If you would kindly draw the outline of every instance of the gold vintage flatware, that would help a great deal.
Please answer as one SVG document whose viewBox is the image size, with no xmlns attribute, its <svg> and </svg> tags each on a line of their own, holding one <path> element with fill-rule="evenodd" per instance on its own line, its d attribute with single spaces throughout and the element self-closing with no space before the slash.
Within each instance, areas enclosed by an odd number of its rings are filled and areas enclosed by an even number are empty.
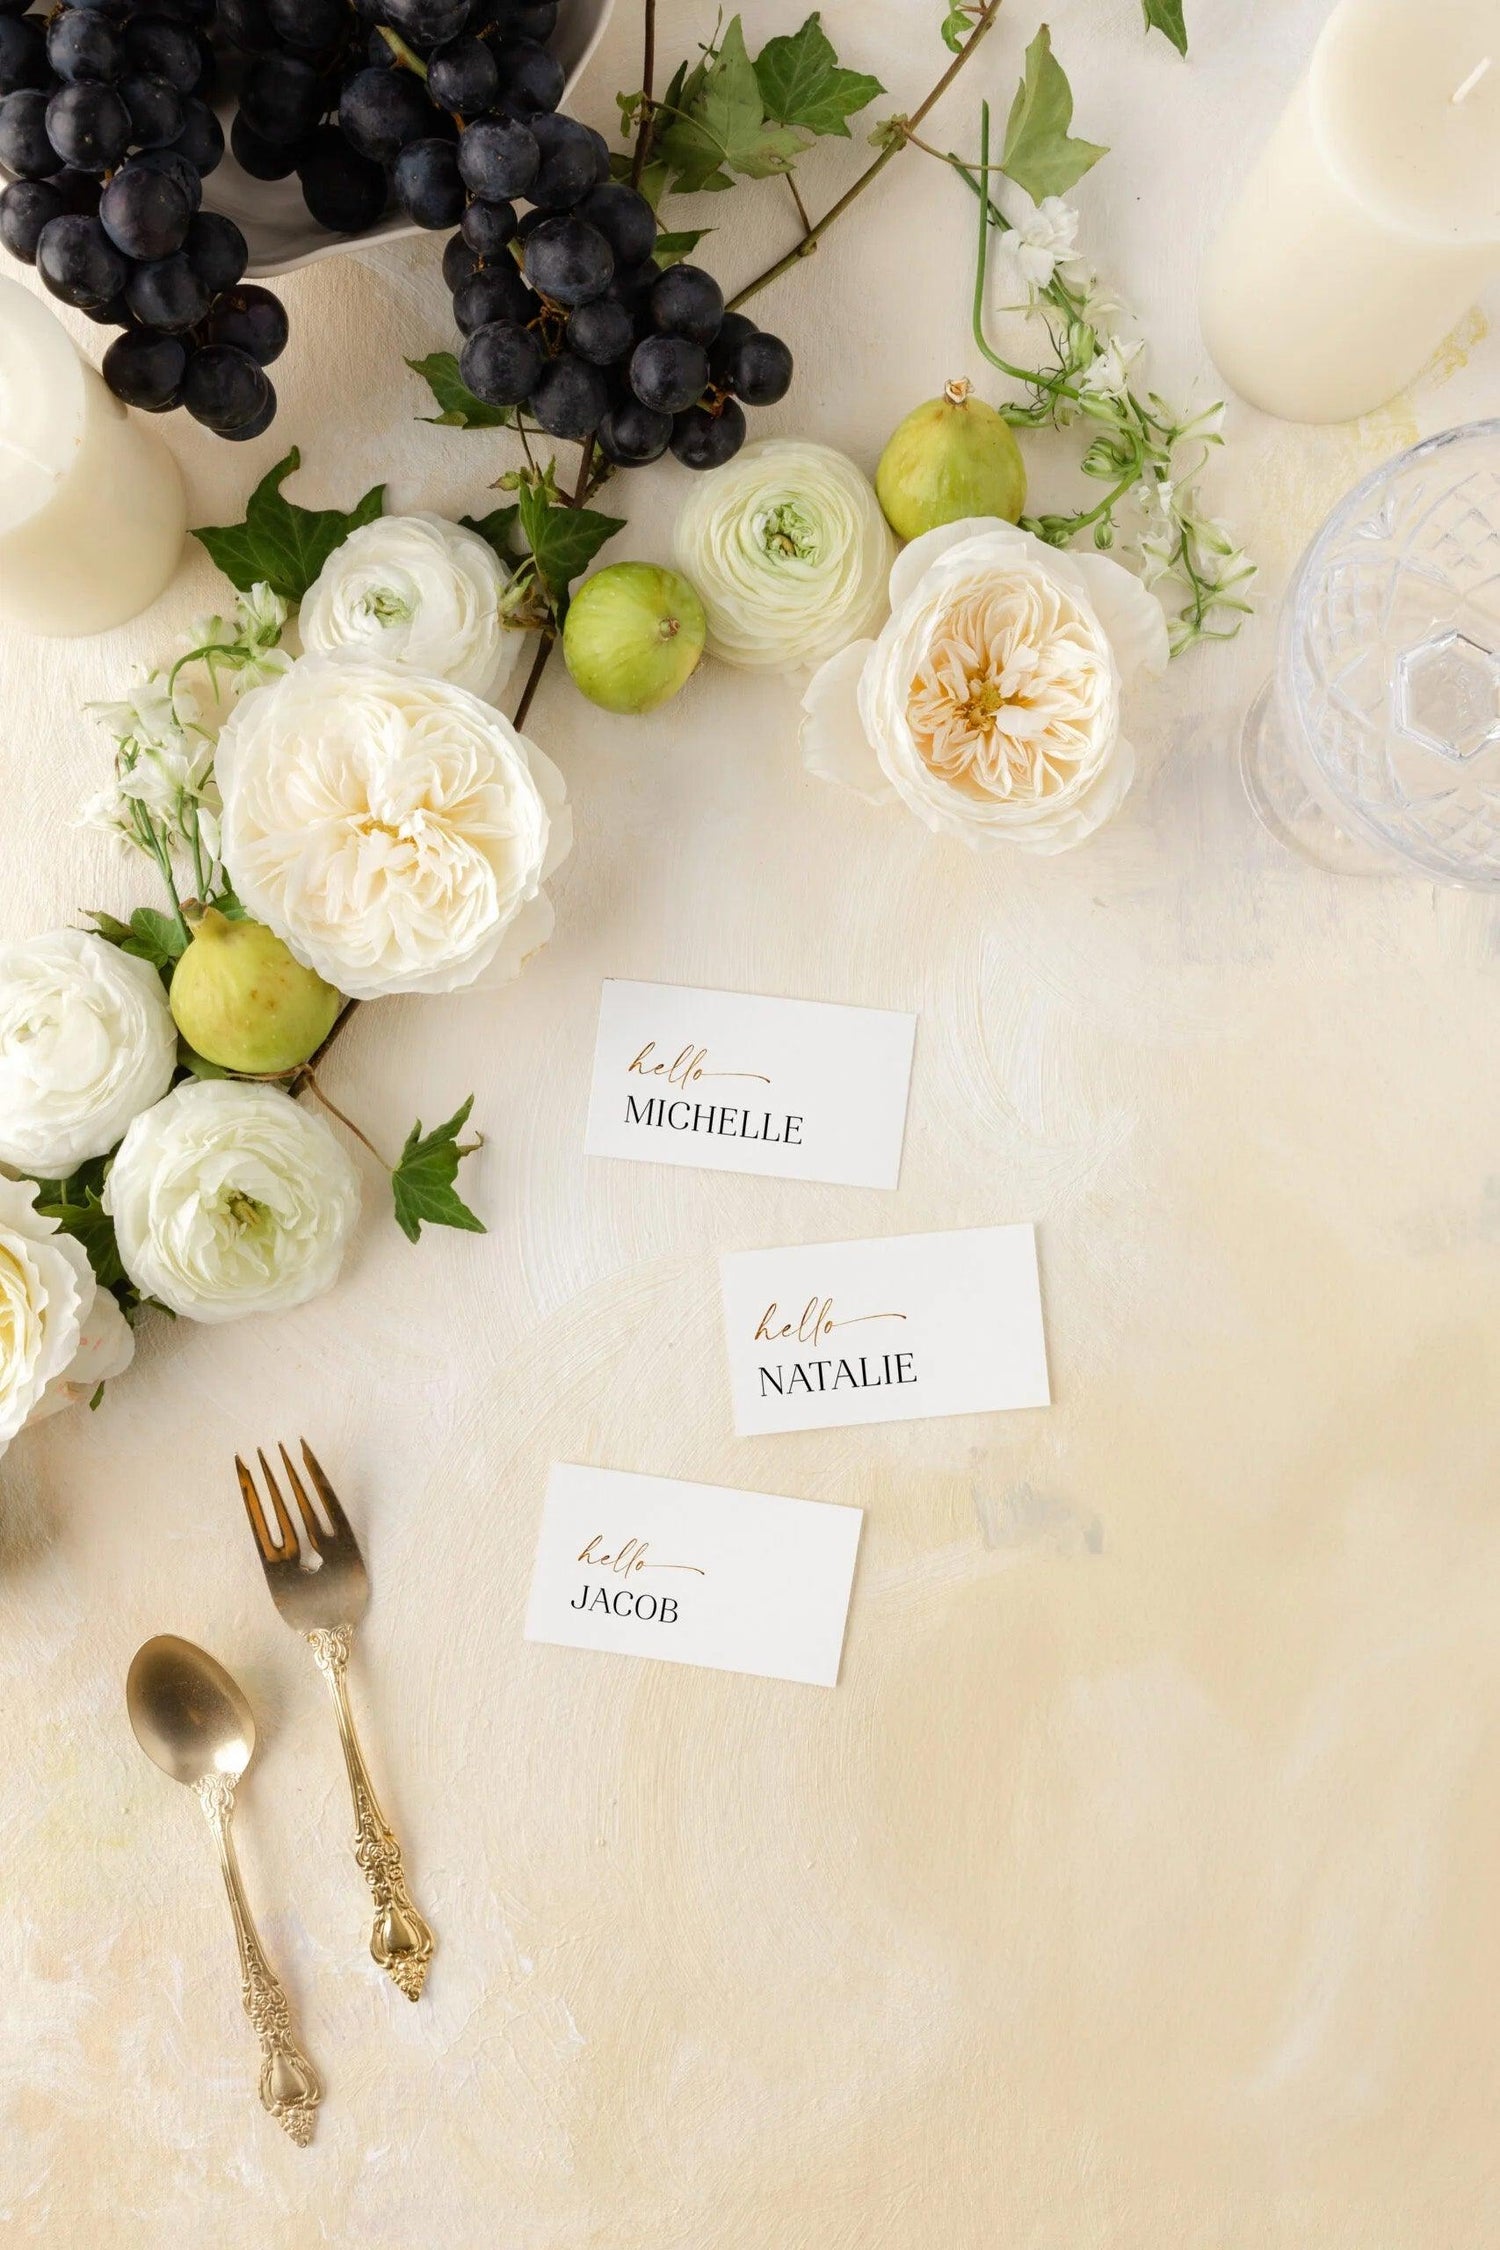
<svg viewBox="0 0 1500 2250">
<path fill-rule="evenodd" d="M 251 1472 L 236 1455 L 239 1483 L 271 1596 L 283 1620 L 306 1637 L 333 1696 L 356 1819 L 355 1855 L 371 1890 L 376 1909 L 370 1944 L 371 1955 L 412 2002 L 420 1996 L 434 1946 L 433 1932 L 409 1899 L 399 1844 L 378 1802 L 358 1740 L 348 1695 L 346 1674 L 354 1630 L 364 1614 L 369 1598 L 368 1574 L 355 1536 L 324 1472 L 304 1439 L 301 1454 L 327 1521 L 319 1520 L 284 1444 L 279 1449 L 315 1563 L 303 1563 L 297 1533 L 263 1450 L 257 1454 L 280 1537 L 272 1539 Z"/>
<path fill-rule="evenodd" d="M 143 1751 L 170 1777 L 195 1791 L 215 1838 L 234 1923 L 240 1963 L 242 2003 L 262 2047 L 259 2097 L 265 2109 L 300 2147 L 310 2142 L 322 2089 L 317 2073 L 292 2036 L 287 1999 L 261 1945 L 243 1888 L 231 1834 L 235 1786 L 253 1759 L 256 1738 L 253 1712 L 234 1679 L 204 1650 L 174 1635 L 151 1638 L 135 1654 L 127 1675 L 126 1698 L 130 1724 Z"/>
</svg>

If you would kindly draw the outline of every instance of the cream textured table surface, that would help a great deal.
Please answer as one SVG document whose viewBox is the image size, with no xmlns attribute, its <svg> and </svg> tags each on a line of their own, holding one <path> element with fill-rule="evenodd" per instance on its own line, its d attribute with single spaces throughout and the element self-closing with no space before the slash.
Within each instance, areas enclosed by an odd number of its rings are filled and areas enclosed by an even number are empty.
<svg viewBox="0 0 1500 2250">
<path fill-rule="evenodd" d="M 369 1166 L 367 1221 L 337 1292 L 289 1317 L 216 1329 L 148 1322 L 134 1369 L 105 1399 L 19 1441 L 0 1470 L 0 2238 L 15 2245 L 372 2250 L 1489 2250 L 1499 2233 L 1500 1844 L 1500 1165 L 1496 907 L 1473 895 L 1315 874 L 1260 835 L 1234 772 L 1238 719 L 1266 664 L 1274 599 L 1303 540 L 1350 481 L 1415 436 L 1496 406 L 1497 348 L 1479 316 L 1407 399 L 1356 428 L 1290 429 L 1239 410 L 1212 490 L 1264 563 L 1265 612 L 1239 645 L 1176 665 L 1139 718 L 1142 777 L 1114 824 L 1064 859 L 974 856 L 802 774 L 792 684 L 709 667 L 653 721 L 598 715 L 553 670 L 532 727 L 568 777 L 579 829 L 551 945 L 507 992 L 372 1007 L 339 1047 L 331 1089 L 387 1145 L 473 1091 L 489 1144 L 466 1177 L 491 1231 L 404 1242 Z M 1056 1400 L 1049 1412 L 736 1441 L 717 1330 L 719 1249 L 1036 1218 Z M 868 1511 L 840 1686 L 822 1691 L 525 1644 L 521 1617 L 547 1465 L 557 1457 L 856 1504 Z M 599 982 L 612 974 L 916 1009 L 921 1019 L 902 1187 L 891 1195 L 589 1161 L 581 1146 Z M 1321 0 L 1189 0 L 1192 64 L 1141 34 L 1138 0 L 1065 0 L 1050 12 L 1084 132 L 1115 151 L 1078 192 L 1091 248 L 1153 338 L 1163 388 L 1207 380 L 1192 308 L 1199 245 L 1310 46 Z M 243 449 L 170 422 L 198 521 L 234 518 L 252 481 L 295 440 L 304 501 L 344 503 L 382 477 L 396 507 L 472 509 L 506 457 L 492 438 L 430 429 L 401 356 L 450 344 L 433 244 L 295 276 L 275 428 Z M 825 437 L 871 466 L 898 416 L 966 369 L 971 211 L 957 183 L 910 155 L 761 310 L 800 354 L 793 395 L 758 425 Z M 264 1595 L 229 1470 L 234 1449 L 302 1432 L 318 1447 L 363 1530 L 376 1590 L 354 1669 L 355 1706 L 440 1952 L 416 2008 L 372 1968 L 337 1739 L 321 1680 Z M 248 1886 L 328 2090 L 313 2148 L 298 2152 L 258 2111 L 223 1898 L 198 1810 L 136 1751 L 121 1693 L 131 1651 L 162 1629 L 200 1639 L 240 1676 L 264 1729 L 237 1823 Z M 222 591 L 198 556 L 152 615 L 99 641 L 0 645 L 7 935 L 150 896 L 145 876 L 68 823 L 106 754 L 81 711 Z M 941 66 L 937 0 L 830 1 L 834 41 L 909 107 Z M 709 211 L 718 270 L 744 276 L 790 240 L 790 201 L 770 182 Z M 1007 104 L 1039 7 L 1017 0 L 934 130 L 968 145 L 979 91 Z M 628 482 L 620 555 L 661 555 L 685 477 L 670 464 Z M 638 74 L 636 8 L 623 0 L 579 107 L 601 127 Z M 801 20 L 801 0 L 746 0 L 751 42 Z M 713 12 L 673 0 L 660 50 L 675 60 Z M 859 151 L 821 144 L 808 191 L 837 193 Z"/>
</svg>

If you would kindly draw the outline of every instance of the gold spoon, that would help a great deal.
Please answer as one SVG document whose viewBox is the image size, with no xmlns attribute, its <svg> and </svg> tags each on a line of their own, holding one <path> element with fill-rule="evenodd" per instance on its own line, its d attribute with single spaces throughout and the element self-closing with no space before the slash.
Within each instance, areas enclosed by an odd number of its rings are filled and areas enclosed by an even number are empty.
<svg viewBox="0 0 1500 2250">
<path fill-rule="evenodd" d="M 263 2107 L 300 2147 L 309 2143 L 322 2090 L 319 2077 L 292 2037 L 287 1998 L 265 1955 L 248 1906 L 234 1850 L 231 1827 L 235 1785 L 249 1765 L 255 1749 L 255 1721 L 248 1702 L 232 1677 L 201 1648 L 176 1636 L 162 1635 L 145 1642 L 131 1662 L 126 1685 L 127 1710 L 134 1735 L 149 1758 L 173 1779 L 195 1790 L 216 1840 L 238 1944 L 242 2002 L 263 2050 L 258 2090 Z"/>
</svg>

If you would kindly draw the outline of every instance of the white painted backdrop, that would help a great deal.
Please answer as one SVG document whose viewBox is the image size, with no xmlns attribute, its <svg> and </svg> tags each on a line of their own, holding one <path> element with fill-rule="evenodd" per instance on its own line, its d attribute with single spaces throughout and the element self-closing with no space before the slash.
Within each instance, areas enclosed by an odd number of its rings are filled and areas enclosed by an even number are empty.
<svg viewBox="0 0 1500 2250">
<path fill-rule="evenodd" d="M 491 1233 L 407 1244 L 381 1214 L 380 1186 L 340 1289 L 292 1318 L 216 1330 L 148 1323 L 129 1379 L 11 1450 L 0 1505 L 0 2233 L 20 2245 L 634 2250 L 1482 2250 L 1500 2230 L 1496 2116 L 1500 1276 L 1496 911 L 1475 896 L 1318 876 L 1261 837 L 1241 800 L 1232 755 L 1288 562 L 1338 493 L 1413 436 L 1496 406 L 1496 349 L 1481 320 L 1407 398 L 1360 427 L 1313 433 L 1239 413 L 1213 489 L 1263 560 L 1267 613 L 1234 651 L 1194 655 L 1154 694 L 1137 792 L 1103 836 L 1063 861 L 978 858 L 803 777 L 790 683 L 704 668 L 678 703 L 640 725 L 595 714 L 555 671 L 533 724 L 570 781 L 579 829 L 552 944 L 508 993 L 372 1008 L 339 1047 L 334 1092 L 389 1146 L 472 1091 L 490 1145 L 466 1176 Z M 1057 1403 L 1047 1413 L 756 1441 L 733 1438 L 716 1328 L 719 1248 L 1037 1218 Z M 828 1693 L 523 1645 L 522 1602 L 547 1464 L 559 1457 L 856 1503 L 869 1511 L 841 1687 Z M 607 973 L 918 1009 L 921 1023 L 903 1186 L 887 1195 L 587 1162 L 580 1151 L 596 998 Z M 1188 0 L 1193 62 L 1142 38 L 1137 0 L 1059 0 L 1050 12 L 1085 134 L 1114 148 L 1080 191 L 1091 251 L 1145 318 L 1163 388 L 1206 380 L 1192 308 L 1200 242 L 1309 48 L 1324 0 Z M 383 476 L 396 506 L 472 510 L 507 455 L 492 439 L 429 429 L 401 357 L 451 340 L 426 246 L 294 278 L 275 429 L 241 450 L 171 422 L 198 520 L 224 520 L 291 441 L 303 447 L 302 500 L 345 502 Z M 870 467 L 899 415 L 966 370 L 971 205 L 939 168 L 906 156 L 813 262 L 762 303 L 800 355 L 792 397 L 758 424 L 837 442 Z M 440 1954 L 416 2009 L 371 1969 L 338 1751 L 320 1680 L 262 1592 L 229 1470 L 234 1449 L 306 1432 L 361 1524 L 376 1583 L 354 1693 Z M 134 1749 L 121 1696 L 131 1650 L 163 1628 L 201 1638 L 247 1685 L 264 1730 L 239 1822 L 247 1878 L 328 2090 L 315 2147 L 299 2153 L 258 2114 L 219 1884 L 198 1814 Z M 71 815 L 103 773 L 104 741 L 79 713 L 221 593 L 199 557 L 148 619 L 95 642 L 0 646 L 7 934 L 148 894 Z M 909 108 L 940 68 L 939 0 L 829 1 L 833 38 Z M 744 277 L 791 238 L 785 192 L 771 182 L 708 207 L 717 270 Z M 972 146 L 978 93 L 1006 105 L 1040 7 L 1016 0 L 935 132 Z M 684 479 L 670 464 L 629 483 L 622 554 L 661 555 Z M 625 0 L 580 105 L 602 127 L 639 69 Z M 805 167 L 814 204 L 839 191 L 860 152 L 825 143 Z M 803 0 L 746 0 L 751 44 L 800 20 Z M 661 51 L 683 54 L 712 11 L 670 0 Z"/>
</svg>

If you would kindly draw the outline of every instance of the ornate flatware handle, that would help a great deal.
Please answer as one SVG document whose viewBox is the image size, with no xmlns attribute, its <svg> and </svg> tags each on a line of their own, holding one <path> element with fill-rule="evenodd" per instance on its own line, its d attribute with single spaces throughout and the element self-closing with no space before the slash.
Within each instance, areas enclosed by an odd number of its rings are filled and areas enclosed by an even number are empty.
<svg viewBox="0 0 1500 2250">
<path fill-rule="evenodd" d="M 197 1791 L 218 1848 L 236 1934 L 240 1965 L 242 2004 L 260 2043 L 262 2059 L 258 2088 L 261 2105 L 299 2147 L 308 2145 L 323 2089 L 315 2069 L 292 2036 L 286 1994 L 271 1967 L 255 1927 L 241 1881 L 232 1835 L 234 1783 L 228 1776 L 213 1775 L 197 1783 Z"/>
<path fill-rule="evenodd" d="M 335 1706 L 356 1819 L 355 1856 L 366 1877 L 376 1908 L 370 1943 L 371 1956 L 412 2002 L 420 1996 L 435 1945 L 432 1930 L 414 1906 L 407 1890 L 400 1846 L 380 1807 L 361 1750 L 348 1697 L 346 1673 L 352 1640 L 352 1626 L 308 1632 L 307 1638 L 317 1664 L 328 1682 Z"/>
</svg>

